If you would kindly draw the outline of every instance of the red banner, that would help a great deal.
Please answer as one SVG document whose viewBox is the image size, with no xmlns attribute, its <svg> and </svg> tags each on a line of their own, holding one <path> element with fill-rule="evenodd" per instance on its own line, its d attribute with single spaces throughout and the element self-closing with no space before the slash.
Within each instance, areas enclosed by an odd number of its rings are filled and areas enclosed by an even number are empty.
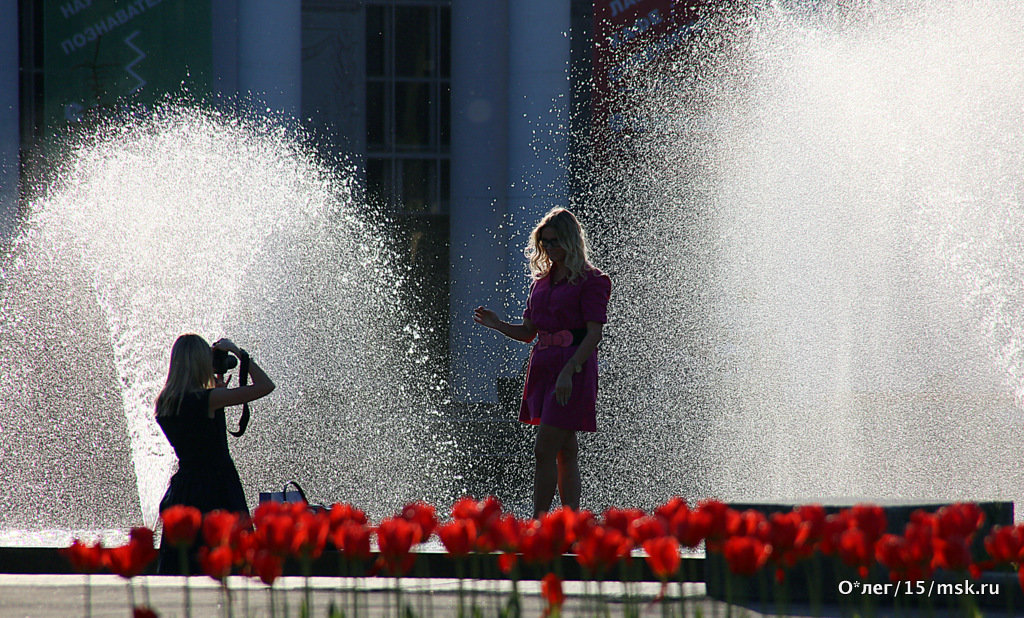
<svg viewBox="0 0 1024 618">
<path fill-rule="evenodd" d="M 592 108 L 594 129 L 600 134 L 607 133 L 607 139 L 614 139 L 615 134 L 637 129 L 632 124 L 638 121 L 628 113 L 632 92 L 637 80 L 664 61 L 679 54 L 699 16 L 699 8 L 707 1 L 695 0 L 594 0 L 594 42 Z"/>
</svg>

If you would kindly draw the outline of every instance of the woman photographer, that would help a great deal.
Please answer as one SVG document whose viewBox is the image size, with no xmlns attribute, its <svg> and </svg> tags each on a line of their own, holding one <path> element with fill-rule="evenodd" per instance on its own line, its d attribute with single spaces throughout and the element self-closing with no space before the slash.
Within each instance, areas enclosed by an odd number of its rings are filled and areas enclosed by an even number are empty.
<svg viewBox="0 0 1024 618">
<path fill-rule="evenodd" d="M 160 504 L 161 512 L 174 505 L 192 506 L 204 513 L 219 509 L 248 514 L 248 508 L 241 482 L 228 448 L 224 407 L 248 403 L 265 396 L 274 390 L 275 384 L 260 367 L 242 350 L 228 339 L 220 339 L 211 346 L 199 335 L 187 334 L 179 336 L 172 348 L 167 380 L 156 401 L 156 420 L 176 453 L 179 465 Z M 252 385 L 229 388 L 222 375 L 214 375 L 213 350 L 227 351 L 248 364 Z M 172 548 L 161 543 L 159 573 L 177 573 L 177 555 Z"/>
</svg>

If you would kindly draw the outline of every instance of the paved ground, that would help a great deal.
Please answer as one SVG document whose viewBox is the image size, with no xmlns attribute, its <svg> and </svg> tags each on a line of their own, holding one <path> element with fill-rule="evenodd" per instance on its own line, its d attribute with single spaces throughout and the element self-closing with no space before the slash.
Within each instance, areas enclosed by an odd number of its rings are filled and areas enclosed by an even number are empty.
<svg viewBox="0 0 1024 618">
<path fill-rule="evenodd" d="M 599 600 L 596 584 L 564 583 L 567 598 L 562 616 L 577 617 L 629 615 L 634 607 L 642 617 L 683 616 L 720 617 L 759 617 L 769 615 L 804 616 L 864 616 L 862 607 L 793 607 L 782 613 L 775 607 L 730 605 L 706 597 L 703 583 L 686 584 L 684 604 L 678 602 L 678 585 L 672 586 L 677 600 L 670 606 L 654 601 L 661 587 L 656 583 L 634 584 L 628 600 L 620 583 L 603 583 Z M 0 618 L 85 616 L 85 575 L 0 575 Z M 135 579 L 130 592 L 125 580 L 112 575 L 91 576 L 91 615 L 98 618 L 132 616 L 128 610 L 130 593 L 137 604 L 149 604 L 163 617 L 184 616 L 183 577 L 142 577 Z M 392 580 L 368 578 L 357 580 L 327 577 L 311 578 L 313 617 L 328 617 L 331 604 L 344 604 L 346 616 L 395 617 L 397 604 Z M 240 577 L 229 578 L 233 617 L 298 616 L 304 592 L 304 579 L 288 576 L 276 582 L 273 599 L 276 611 L 271 613 L 271 597 L 268 588 Z M 458 579 L 404 579 L 401 586 L 401 603 L 411 608 L 413 617 L 458 617 L 459 597 Z M 509 582 L 480 581 L 466 582 L 463 597 L 467 609 L 474 601 L 482 617 L 498 616 L 510 597 Z M 190 579 L 191 615 L 197 618 L 225 616 L 224 595 L 216 583 L 208 578 L 194 577 Z M 544 608 L 537 581 L 520 583 L 522 617 L 542 617 Z M 884 609 L 872 613 L 877 616 L 963 616 L 965 612 L 938 607 L 929 611 Z M 988 611 L 985 615 L 1002 616 L 1014 614 Z M 357 612 L 352 611 L 353 598 L 358 603 Z"/>
<path fill-rule="evenodd" d="M 0 617 L 61 617 L 85 615 L 85 575 L 1 575 L 0 580 Z M 91 616 L 124 618 L 128 614 L 129 600 L 133 595 L 136 604 L 148 604 L 164 617 L 184 615 L 183 577 L 140 577 L 135 580 L 130 592 L 125 580 L 111 575 L 91 576 Z M 314 616 L 328 616 L 330 606 L 344 604 L 346 616 L 395 616 L 397 603 L 392 580 L 364 578 L 358 581 L 340 578 L 316 577 L 311 579 Z M 234 576 L 229 580 L 233 616 L 298 616 L 304 593 L 304 579 L 287 576 L 275 583 L 274 601 L 276 613 L 270 613 L 271 596 L 266 587 Z M 439 579 L 405 579 L 401 586 L 401 600 L 419 617 L 446 617 L 459 615 L 459 580 Z M 474 602 L 484 616 L 497 616 L 510 598 L 510 585 L 506 582 L 483 581 L 464 584 L 463 600 L 468 609 Z M 224 595 L 216 583 L 208 578 L 190 578 L 191 614 L 196 617 L 225 616 Z M 587 616 L 603 614 L 595 585 L 566 582 L 565 616 Z M 694 614 L 699 606 L 703 616 L 725 615 L 724 605 L 704 598 L 704 584 L 686 584 L 688 614 Z M 652 602 L 659 590 L 658 584 L 641 584 L 631 591 L 636 597 L 632 602 L 643 616 L 662 616 L 662 605 Z M 522 617 L 537 617 L 543 615 L 544 605 L 537 582 L 520 583 Z M 621 585 L 605 583 L 601 591 L 610 615 L 622 615 L 627 605 Z M 358 603 L 357 614 L 352 611 L 353 598 Z"/>
</svg>

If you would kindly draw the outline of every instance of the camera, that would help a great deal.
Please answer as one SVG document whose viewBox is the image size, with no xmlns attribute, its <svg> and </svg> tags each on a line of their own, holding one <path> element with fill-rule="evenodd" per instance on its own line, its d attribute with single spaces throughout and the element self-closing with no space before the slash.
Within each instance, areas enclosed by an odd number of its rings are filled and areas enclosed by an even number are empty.
<svg viewBox="0 0 1024 618">
<path fill-rule="evenodd" d="M 225 350 L 212 348 L 212 361 L 214 374 L 221 375 L 238 366 L 238 361 L 235 357 L 231 355 Z"/>
</svg>

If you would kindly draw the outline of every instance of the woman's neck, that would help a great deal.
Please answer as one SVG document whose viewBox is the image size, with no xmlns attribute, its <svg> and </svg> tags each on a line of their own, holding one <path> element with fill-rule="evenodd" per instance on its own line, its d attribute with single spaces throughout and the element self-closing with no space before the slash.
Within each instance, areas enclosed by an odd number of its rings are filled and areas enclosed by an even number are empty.
<svg viewBox="0 0 1024 618">
<path fill-rule="evenodd" d="M 568 268 L 564 264 L 558 263 L 553 263 L 551 268 L 550 273 L 552 280 L 556 282 L 562 280 L 566 278 L 568 274 Z"/>
</svg>

